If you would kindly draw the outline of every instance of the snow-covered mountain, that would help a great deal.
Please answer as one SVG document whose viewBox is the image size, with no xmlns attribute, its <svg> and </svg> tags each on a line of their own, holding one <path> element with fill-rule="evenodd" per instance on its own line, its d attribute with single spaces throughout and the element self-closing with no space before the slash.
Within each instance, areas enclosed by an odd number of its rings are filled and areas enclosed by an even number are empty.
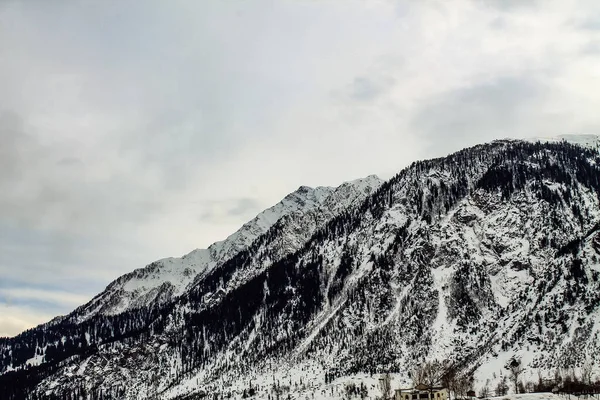
<svg viewBox="0 0 600 400">
<path fill-rule="evenodd" d="M 582 146 L 597 150 L 600 150 L 600 136 L 593 134 L 563 134 L 565 135 L 549 136 L 545 137 L 541 136 L 529 138 L 528 140 L 532 142 L 550 142 L 554 143 L 565 142 Z"/>
<path fill-rule="evenodd" d="M 220 262 L 197 269 L 179 294 L 149 306 L 127 308 L 122 313 L 96 312 L 83 319 L 70 318 L 31 330 L 13 338 L 0 340 L 0 389 L 5 398 L 75 398 L 84 394 L 108 399 L 164 399 L 241 397 L 245 389 L 260 399 L 277 398 L 283 393 L 293 393 L 295 398 L 323 397 L 348 377 L 362 376 L 367 382 L 374 372 L 396 371 L 398 382 L 408 379 L 407 372 L 425 359 L 443 359 L 474 380 L 475 388 L 506 376 L 508 362 L 518 359 L 526 370 L 524 376 L 553 376 L 557 368 L 600 367 L 600 153 L 592 146 L 583 146 L 563 140 L 538 142 L 503 140 L 469 148 L 439 159 L 416 162 L 382 185 L 349 183 L 314 197 L 314 205 L 285 213 L 245 244 Z M 41 365 L 27 369 L 23 366 L 34 361 Z M 378 394 L 371 383 L 369 397 Z"/>
<path fill-rule="evenodd" d="M 198 275 L 205 276 L 209 272 L 251 245 L 253 241 L 268 231 L 274 224 L 279 223 L 289 230 L 294 231 L 297 218 L 313 214 L 321 219 L 318 223 L 304 224 L 295 237 L 279 238 L 283 240 L 302 240 L 297 236 L 308 237 L 316 229 L 347 207 L 359 202 L 381 185 L 381 179 L 373 175 L 368 177 L 344 183 L 338 187 L 312 187 L 302 186 L 275 205 L 263 211 L 226 239 L 212 244 L 206 249 L 197 249 L 179 258 L 165 258 L 152 263 L 145 267 L 122 276 L 114 281 L 101 293 L 96 296 L 88 303 L 76 310 L 70 317 L 80 322 L 96 314 L 116 315 L 128 310 L 144 307 L 152 307 L 167 303 L 184 292 L 188 286 Z M 281 249 L 282 255 L 297 248 L 297 244 Z"/>
</svg>

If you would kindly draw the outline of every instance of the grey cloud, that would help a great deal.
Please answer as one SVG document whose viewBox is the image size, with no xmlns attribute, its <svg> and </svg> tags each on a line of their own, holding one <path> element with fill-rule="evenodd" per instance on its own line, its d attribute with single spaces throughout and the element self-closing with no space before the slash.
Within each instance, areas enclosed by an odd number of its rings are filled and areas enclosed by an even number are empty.
<svg viewBox="0 0 600 400">
<path fill-rule="evenodd" d="M 581 53 L 587 55 L 599 55 L 600 53 L 600 40 L 591 40 L 583 47 Z"/>
<path fill-rule="evenodd" d="M 356 77 L 353 84 L 352 97 L 357 100 L 364 101 L 371 100 L 378 96 L 382 91 L 383 89 L 377 85 L 371 80 L 367 77 Z"/>
<path fill-rule="evenodd" d="M 550 78 L 522 72 L 555 64 L 557 71 L 582 62 L 573 58 L 572 43 L 581 43 L 576 35 L 590 35 L 588 31 L 558 24 L 556 20 L 581 16 L 586 11 L 556 0 L 550 9 L 533 7 L 547 2 L 486 0 L 440 9 L 434 3 L 405 1 L 375 2 L 367 7 L 362 0 L 339 2 L 277 2 L 262 0 L 247 2 L 169 2 L 150 0 L 143 2 L 35 1 L 0 1 L 0 110 L 11 110 L 0 117 L 0 275 L 15 282 L 24 277 L 56 283 L 56 292 L 80 285 L 91 295 L 114 277 L 159 258 L 185 252 L 226 236 L 255 214 L 300 185 L 330 185 L 383 170 L 393 173 L 412 157 L 428 157 L 496 137 L 581 127 L 570 120 L 583 106 L 595 121 L 595 81 L 574 82 L 573 75 L 561 75 L 561 83 L 574 92 L 568 99 L 578 110 L 560 117 L 545 114 L 543 101 L 556 100 L 550 109 L 567 101 L 554 92 Z M 514 27 L 535 17 L 535 26 L 556 26 L 556 36 L 526 38 Z M 583 71 L 595 71 L 594 57 L 583 55 Z M 421 154 L 417 134 L 433 145 Z M 589 84 L 587 100 L 576 91 Z M 484 53 L 476 51 L 478 44 L 489 45 Z M 41 243 L 26 239 L 39 236 Z"/>
<path fill-rule="evenodd" d="M 490 27 L 497 30 L 502 30 L 506 28 L 507 26 L 507 22 L 505 18 L 503 17 L 497 17 L 492 20 L 490 24 Z"/>
<path fill-rule="evenodd" d="M 0 302 L 8 306 L 15 305 L 26 305 L 35 303 L 43 306 L 47 310 L 56 311 L 66 306 L 75 308 L 89 300 L 91 296 L 75 294 L 71 291 L 61 291 L 54 288 L 34 287 L 28 287 L 22 288 L 14 287 L 4 288 L 0 287 Z"/>
<path fill-rule="evenodd" d="M 261 211 L 261 203 L 257 199 L 249 198 L 242 198 L 237 200 L 234 206 L 228 210 L 228 214 L 232 216 L 238 216 L 247 215 L 250 213 L 256 213 Z"/>
<path fill-rule="evenodd" d="M 490 82 L 449 92 L 431 100 L 420 109 L 411 122 L 412 128 L 431 146 L 430 151 L 437 155 L 445 154 L 450 150 L 455 150 L 468 144 L 480 143 L 497 138 L 519 136 L 533 136 L 538 132 L 526 132 L 530 122 L 542 122 L 544 116 L 538 113 L 535 105 L 536 101 L 541 100 L 548 89 L 530 76 L 500 78 Z"/>
<path fill-rule="evenodd" d="M 84 165 L 83 161 L 76 157 L 68 156 L 62 158 L 55 163 L 59 166 L 68 167 L 80 167 Z"/>
<path fill-rule="evenodd" d="M 221 216 L 221 214 L 216 212 L 213 210 L 208 210 L 203 212 L 203 213 L 199 215 L 198 220 L 201 223 L 213 223 L 218 220 Z"/>
<path fill-rule="evenodd" d="M 124 272 L 138 268 L 166 255 L 159 250 L 153 254 L 145 247 L 130 241 L 123 241 L 111 235 L 100 240 L 79 235 L 70 238 L 63 233 L 50 231 L 46 232 L 31 229 L 0 224 L 0 295 L 12 304 L 25 306 L 37 303 L 39 307 L 43 306 L 53 312 L 43 312 L 50 315 L 68 312 L 76 306 L 100 291 L 111 281 Z"/>
<path fill-rule="evenodd" d="M 123 174 L 113 168 L 108 160 L 88 166 L 78 157 L 68 154 L 78 144 L 70 139 L 63 139 L 59 135 L 55 138 L 26 122 L 29 110 L 25 109 L 16 111 L 0 109 L 0 188 L 4 194 L 0 197 L 0 222 L 11 221 L 31 227 L 39 227 L 49 223 L 48 228 L 63 230 L 96 228 L 116 223 L 129 222 L 133 223 L 152 217 L 152 213 L 161 209 L 160 203 L 148 201 L 155 189 L 142 183 L 137 170 L 131 175 Z M 111 147 L 99 146 L 94 149 L 96 158 L 104 152 L 109 156 Z M 91 167 L 104 170 L 100 177 L 92 177 Z M 0 105 L 4 98 L 0 94 Z"/>
<path fill-rule="evenodd" d="M 0 109 L 0 187 L 5 185 L 12 184 L 18 179 L 22 178 L 29 166 L 35 159 L 38 155 L 39 149 L 33 138 L 26 134 L 24 130 L 24 124 L 22 118 L 16 113 Z M 4 186 L 3 190 L 8 190 Z"/>
<path fill-rule="evenodd" d="M 23 307 L 0 304 L 0 337 L 11 336 L 15 335 L 24 330 L 32 327 L 42 322 L 47 321 L 54 316 L 53 314 L 44 312 L 32 307 Z"/>
<path fill-rule="evenodd" d="M 264 204 L 257 199 L 242 197 L 244 198 L 232 199 L 226 199 L 215 201 L 201 202 L 201 208 L 206 210 L 199 216 L 199 221 L 203 223 L 211 223 L 217 221 L 222 221 L 228 219 L 237 219 L 241 216 L 247 220 L 253 217 L 265 208 Z"/>
<path fill-rule="evenodd" d="M 394 79 L 388 76 L 383 76 L 379 74 L 369 75 L 355 77 L 350 89 L 350 98 L 359 102 L 370 102 L 379 98 L 392 89 L 395 83 Z"/>
<path fill-rule="evenodd" d="M 600 19 L 598 18 L 587 18 L 575 24 L 580 29 L 592 31 L 595 31 L 600 30 Z"/>
<path fill-rule="evenodd" d="M 237 150 L 236 137 L 226 128 L 225 123 L 226 118 L 218 115 L 219 111 L 211 113 L 207 110 L 198 110 L 196 115 L 187 115 L 181 112 L 175 112 L 171 115 L 166 115 L 160 118 L 154 118 L 140 131 L 128 136 L 123 137 L 120 149 L 121 156 L 138 158 L 142 168 L 155 168 L 160 174 L 161 182 L 166 189 L 180 189 L 186 186 L 191 179 L 202 181 L 210 173 L 210 165 L 233 156 Z"/>
<path fill-rule="evenodd" d="M 504 12 L 511 12 L 518 11 L 524 9 L 530 9 L 535 7 L 541 4 L 545 0 L 484 0 L 481 2 L 488 6 L 499 9 Z"/>
</svg>

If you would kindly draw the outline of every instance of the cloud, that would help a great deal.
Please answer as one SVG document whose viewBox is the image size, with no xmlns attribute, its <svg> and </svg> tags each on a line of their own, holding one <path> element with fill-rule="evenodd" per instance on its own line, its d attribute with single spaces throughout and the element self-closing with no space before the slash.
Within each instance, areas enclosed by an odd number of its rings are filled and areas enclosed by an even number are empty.
<svg viewBox="0 0 600 400">
<path fill-rule="evenodd" d="M 84 166 L 84 163 L 79 158 L 71 156 L 67 156 L 58 160 L 56 164 L 59 166 L 66 167 L 77 167 L 79 168 Z"/>
<path fill-rule="evenodd" d="M 464 146 L 502 136 L 527 136 L 597 130 L 598 79 L 597 32 L 590 24 L 599 13 L 597 2 L 475 1 L 440 2 L 374 1 L 273 2 L 268 0 L 211 4 L 183 0 L 116 3 L 59 0 L 51 2 L 3 1 L 0 7 L 0 276 L 15 290 L 13 298 L 33 303 L 46 296 L 57 304 L 52 312 L 67 313 L 73 304 L 58 301 L 66 292 L 90 297 L 119 275 L 162 257 L 182 254 L 224 238 L 265 207 L 273 204 L 301 185 L 333 185 L 375 172 L 387 178 L 415 159 L 441 155 Z"/>
<path fill-rule="evenodd" d="M 32 300 L 38 303 L 43 303 L 55 306 L 55 308 L 64 309 L 65 307 L 70 308 L 74 308 L 90 300 L 90 296 L 81 295 L 71 292 L 65 292 L 58 290 L 26 287 L 22 288 L 12 287 L 10 288 L 0 288 L 0 303 L 4 303 L 8 305 L 15 303 L 22 303 L 31 304 Z"/>
<path fill-rule="evenodd" d="M 457 146 L 471 145 L 499 138 L 533 136 L 542 132 L 532 131 L 531 122 L 534 121 L 539 127 L 547 116 L 535 105 L 548 94 L 548 88 L 531 76 L 526 75 L 518 77 L 502 77 L 475 86 L 447 92 L 433 99 L 416 113 L 411 124 L 414 130 L 420 132 L 422 139 L 431 145 L 433 153 L 441 155 L 449 151 L 458 150 Z M 456 140 L 457 145 L 451 144 L 449 138 Z"/>
<path fill-rule="evenodd" d="M 582 49 L 582 54 L 596 56 L 600 55 L 600 40 L 595 40 L 588 42 Z"/>
<path fill-rule="evenodd" d="M 259 213 L 262 209 L 260 202 L 255 199 L 249 198 L 242 198 L 236 201 L 236 205 L 228 210 L 228 214 L 232 216 L 244 216 L 250 213 Z"/>
<path fill-rule="evenodd" d="M 258 199 L 250 198 L 238 198 L 240 199 L 223 200 L 207 202 L 202 207 L 207 210 L 198 218 L 203 222 L 215 222 L 222 221 L 229 219 L 237 221 L 241 218 L 248 220 L 256 215 L 266 207 Z"/>
<path fill-rule="evenodd" d="M 501 10 L 507 12 L 513 12 L 520 9 L 531 9 L 536 6 L 540 5 L 540 0 L 507 0 L 501 1 L 487 0 L 483 2 L 488 6 L 495 7 Z"/>
<path fill-rule="evenodd" d="M 586 17 L 576 23 L 576 26 L 581 29 L 585 30 L 596 31 L 600 30 L 600 20 L 599 22 L 597 18 L 594 18 Z"/>
<path fill-rule="evenodd" d="M 374 80 L 374 77 L 360 76 L 362 77 L 356 77 L 352 85 L 351 96 L 354 99 L 360 101 L 372 101 L 386 92 L 392 87 L 394 83 L 393 79 L 380 79 L 379 82 Z"/>
<path fill-rule="evenodd" d="M 29 163 L 37 158 L 40 154 L 40 149 L 32 138 L 24 132 L 23 122 L 19 115 L 6 111 L 0 111 L 0 140 L 3 144 L 0 148 L 0 187 L 4 190 L 9 190 L 21 179 L 30 165 Z"/>
<path fill-rule="evenodd" d="M 28 307 L 20 307 L 8 305 L 0 303 L 0 337 L 10 337 L 39 324 L 45 321 L 47 321 L 56 316 L 48 313 L 39 312 Z"/>
</svg>

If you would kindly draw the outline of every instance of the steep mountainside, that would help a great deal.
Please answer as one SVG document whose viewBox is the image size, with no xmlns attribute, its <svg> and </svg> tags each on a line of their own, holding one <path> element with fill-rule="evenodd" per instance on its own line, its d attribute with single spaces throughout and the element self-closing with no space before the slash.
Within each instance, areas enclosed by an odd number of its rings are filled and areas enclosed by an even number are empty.
<svg viewBox="0 0 600 400">
<path fill-rule="evenodd" d="M 308 237 L 315 229 L 347 207 L 361 201 L 378 187 L 382 182 L 377 176 L 370 176 L 366 178 L 344 183 L 337 188 L 327 187 L 312 188 L 303 186 L 285 197 L 281 202 L 259 214 L 223 241 L 217 242 L 205 249 L 197 249 L 180 258 L 168 258 L 156 261 L 145 267 L 122 276 L 110 284 L 103 292 L 96 296 L 88 303 L 77 309 L 69 318 L 80 323 L 96 314 L 116 315 L 125 311 L 145 307 L 153 307 L 167 303 L 184 292 L 187 287 L 198 275 L 203 276 L 250 245 L 257 238 L 265 233 L 277 222 L 290 231 L 290 235 L 280 237 L 281 241 L 298 241 L 297 236 Z M 299 217 L 310 214 L 321 220 L 309 226 L 296 227 L 296 221 Z M 294 250 L 294 246 L 290 245 L 288 251 Z M 285 253 L 287 249 L 281 248 L 281 254 Z"/>
<path fill-rule="evenodd" d="M 361 202 L 343 209 L 338 215 L 315 209 L 286 215 L 244 249 L 218 266 L 196 276 L 182 295 L 154 307 L 131 309 L 117 315 L 95 315 L 84 321 L 64 320 L 56 325 L 39 328 L 0 342 L 2 368 L 23 366 L 24 354 L 45 357 L 41 366 L 0 375 L 0 389 L 7 398 L 69 398 L 84 393 L 107 399 L 179 398 L 211 393 L 218 398 L 242 394 L 241 390 L 251 384 L 258 397 L 278 396 L 284 371 L 317 380 L 361 372 L 397 371 L 403 374 L 423 359 L 447 359 L 476 380 L 476 386 L 499 378 L 510 359 L 519 359 L 530 373 L 552 374 L 557 367 L 577 367 L 587 363 L 600 366 L 600 156 L 596 150 L 562 142 L 535 143 L 505 140 L 469 148 L 443 158 L 413 163 Z M 339 198 L 330 198 L 334 205 L 346 196 L 340 189 Z M 306 387 L 301 378 L 289 383 Z"/>
</svg>

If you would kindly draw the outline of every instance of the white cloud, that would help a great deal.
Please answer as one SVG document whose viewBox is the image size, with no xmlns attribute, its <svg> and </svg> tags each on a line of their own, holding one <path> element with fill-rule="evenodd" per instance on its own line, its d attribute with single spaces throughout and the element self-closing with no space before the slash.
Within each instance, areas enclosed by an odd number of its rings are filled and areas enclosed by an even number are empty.
<svg viewBox="0 0 600 400">
<path fill-rule="evenodd" d="M 13 306 L 0 303 L 0 337 L 11 337 L 42 322 L 48 321 L 55 316 L 53 315 L 41 312 L 37 312 L 28 307 L 18 306 Z"/>
<path fill-rule="evenodd" d="M 46 282 L 58 291 L 93 295 L 115 277 L 161 257 L 182 254 L 227 236 L 254 214 L 301 185 L 331 185 L 374 173 L 388 177 L 415 159 L 439 155 L 479 141 L 501 136 L 533 136 L 597 130 L 596 113 L 599 99 L 600 29 L 593 23 L 600 14 L 596 1 L 466 1 L 444 2 L 384 1 L 242 2 L 154 1 L 120 3 L 5 1 L 0 6 L 0 157 L 0 272 L 7 285 Z"/>
<path fill-rule="evenodd" d="M 48 302 L 60 305 L 74 308 L 90 300 L 90 296 L 75 294 L 77 293 L 31 288 L 0 288 L 0 297 L 4 298 L 6 302 L 10 304 L 13 300 L 26 301 L 33 300 L 43 302 Z"/>
</svg>

